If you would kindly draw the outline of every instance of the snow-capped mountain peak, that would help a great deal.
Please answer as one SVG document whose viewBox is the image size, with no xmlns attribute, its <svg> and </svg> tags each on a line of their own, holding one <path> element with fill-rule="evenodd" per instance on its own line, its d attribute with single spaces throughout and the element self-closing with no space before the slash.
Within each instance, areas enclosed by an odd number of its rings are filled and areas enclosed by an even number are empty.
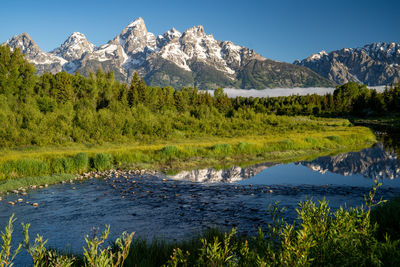
<svg viewBox="0 0 400 267">
<path fill-rule="evenodd" d="M 372 56 L 375 56 L 380 54 L 380 56 L 387 57 L 391 57 L 400 55 L 400 44 L 395 43 L 393 42 L 389 43 L 381 42 L 376 42 L 356 49 L 359 51 L 363 50 L 364 51 L 368 54 Z"/>
<path fill-rule="evenodd" d="M 143 18 L 138 18 L 130 23 L 113 39 L 97 48 L 81 33 L 75 32 L 58 48 L 49 53 L 44 53 L 26 34 L 22 34 L 19 38 L 15 37 L 9 40 L 10 47 L 21 47 L 28 60 L 36 65 L 37 73 L 65 71 L 72 73 L 76 71 L 85 74 L 101 69 L 105 71 L 113 71 L 116 78 L 121 81 L 129 82 L 134 72 L 144 77 L 150 85 L 173 86 L 178 88 L 184 86 L 197 86 L 201 88 L 213 88 L 227 86 L 253 88 L 276 86 L 303 86 L 305 77 L 324 85 L 330 82 L 302 67 L 293 66 L 287 63 L 279 63 L 272 60 L 267 60 L 250 49 L 236 45 L 229 41 L 222 42 L 215 39 L 212 34 L 206 34 L 203 26 L 196 26 L 188 29 L 182 33 L 174 28 L 172 28 L 156 38 L 153 33 L 148 32 Z M 275 80 L 263 80 L 257 81 L 246 77 L 257 71 L 256 77 L 260 77 L 266 73 L 274 72 Z M 289 78 L 280 80 L 276 74 L 282 75 L 281 66 L 283 64 L 292 71 L 283 73 Z"/>
<path fill-rule="evenodd" d="M 157 45 L 158 47 L 162 47 L 169 43 L 171 40 L 175 40 L 180 38 L 182 35 L 183 34 L 174 28 L 173 28 L 169 30 L 162 35 L 159 35 L 157 38 Z"/>
<path fill-rule="evenodd" d="M 204 32 L 204 27 L 201 25 L 197 25 L 199 26 L 193 26 L 193 27 L 186 30 L 183 34 L 185 36 L 189 35 L 190 36 L 194 36 L 198 38 L 205 37 L 206 35 L 205 30 Z"/>
<path fill-rule="evenodd" d="M 372 86 L 392 84 L 400 81 L 400 44 L 395 43 L 375 42 L 361 47 L 353 48 L 344 48 L 327 53 L 322 51 L 303 60 L 294 62 L 297 65 L 301 65 L 309 68 L 321 75 L 339 84 L 350 82 L 360 82 Z"/>
<path fill-rule="evenodd" d="M 58 72 L 62 70 L 62 66 L 67 63 L 67 60 L 57 56 L 50 53 L 43 52 L 26 32 L 21 34 L 13 37 L 6 42 L 7 45 L 11 47 L 11 49 L 19 48 L 28 60 L 36 65 L 36 67 L 39 71 L 46 70 L 48 66 L 52 66 L 50 72 L 54 73 Z"/>
<path fill-rule="evenodd" d="M 323 57 L 328 55 L 328 53 L 324 50 L 320 51 L 319 53 L 313 54 L 307 58 L 307 60 L 312 61 L 319 60 Z"/>
<path fill-rule="evenodd" d="M 132 28 L 142 28 L 144 27 L 145 29 L 145 24 L 143 18 L 140 17 L 136 19 L 129 24 L 125 29 Z"/>
<path fill-rule="evenodd" d="M 146 48 L 151 51 L 156 50 L 157 45 L 156 44 L 156 39 L 154 34 L 148 32 L 143 19 L 140 16 L 139 18 L 130 23 L 127 27 L 123 29 L 123 30 L 119 36 L 120 41 L 120 45 L 125 49 L 126 54 L 131 55 L 135 54 L 139 52 L 144 52 Z"/>
<path fill-rule="evenodd" d="M 92 53 L 95 49 L 95 45 L 90 42 L 86 39 L 85 35 L 79 32 L 73 32 L 68 38 L 60 47 L 50 52 L 51 53 L 58 56 L 63 58 L 69 61 L 72 61 L 77 60 L 81 58 L 83 54 L 88 53 Z"/>
<path fill-rule="evenodd" d="M 41 53 L 42 51 L 33 40 L 27 33 L 21 33 L 21 34 L 14 36 L 8 40 L 7 39 L 6 44 L 10 46 L 11 48 L 15 48 L 17 47 L 22 50 L 20 51 L 24 54 L 34 54 Z"/>
</svg>

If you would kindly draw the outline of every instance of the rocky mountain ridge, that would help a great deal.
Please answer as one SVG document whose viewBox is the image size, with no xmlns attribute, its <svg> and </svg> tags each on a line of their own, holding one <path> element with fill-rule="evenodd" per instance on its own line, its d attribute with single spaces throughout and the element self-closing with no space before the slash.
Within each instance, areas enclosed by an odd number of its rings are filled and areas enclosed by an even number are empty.
<svg viewBox="0 0 400 267">
<path fill-rule="evenodd" d="M 400 80 L 400 44 L 394 43 L 377 42 L 356 48 L 345 48 L 328 53 L 324 51 L 314 54 L 305 59 L 295 61 L 294 64 L 307 67 L 326 78 L 338 84 L 350 82 L 360 82 L 371 86 L 388 85 L 396 83 Z"/>
<path fill-rule="evenodd" d="M 117 79 L 128 83 L 135 71 L 150 85 L 157 86 L 172 86 L 178 88 L 185 86 L 195 86 L 208 89 L 217 87 L 254 88 L 330 86 L 335 84 L 307 68 L 266 59 L 249 48 L 236 45 L 229 41 L 218 41 L 212 35 L 205 32 L 203 26 L 192 27 L 182 33 L 174 28 L 157 37 L 148 31 L 142 18 L 138 18 L 125 27 L 121 33 L 107 43 L 98 47 L 89 42 L 83 34 L 75 32 L 59 47 L 49 52 L 42 51 L 26 32 L 13 37 L 5 43 L 13 49 L 19 47 L 26 56 L 28 60 L 36 66 L 38 73 L 66 71 L 70 73 L 79 72 L 85 75 L 99 69 L 106 71 L 113 71 Z"/>
</svg>

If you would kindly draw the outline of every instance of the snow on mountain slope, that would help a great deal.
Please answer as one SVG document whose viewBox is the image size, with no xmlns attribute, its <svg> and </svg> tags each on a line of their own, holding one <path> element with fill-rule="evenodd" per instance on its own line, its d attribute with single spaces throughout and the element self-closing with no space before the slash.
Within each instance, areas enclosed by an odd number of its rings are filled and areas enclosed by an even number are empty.
<svg viewBox="0 0 400 267">
<path fill-rule="evenodd" d="M 27 33 L 22 33 L 22 34 L 15 36 L 5 42 L 5 43 L 13 49 L 17 48 L 21 49 L 21 51 L 31 63 L 35 64 L 38 70 L 44 72 L 49 72 L 54 73 L 58 72 L 62 70 L 62 66 L 68 62 L 68 61 L 62 58 L 57 56 L 50 53 L 43 52 L 32 39 Z"/>
<path fill-rule="evenodd" d="M 143 18 L 138 18 L 127 25 L 122 31 L 106 44 L 97 47 L 88 41 L 83 33 L 75 32 L 59 47 L 48 53 L 43 52 L 26 33 L 8 40 L 7 44 L 13 48 L 20 47 L 28 60 L 36 65 L 38 74 L 46 72 L 54 73 L 62 70 L 72 73 L 76 71 L 86 74 L 100 69 L 117 72 L 116 77 L 122 81 L 129 82 L 134 72 L 138 72 L 146 81 L 153 85 L 194 86 L 206 86 L 211 88 L 222 87 L 239 87 L 246 88 L 250 87 L 265 88 L 272 86 L 301 86 L 310 83 L 317 82 L 313 85 L 331 86 L 330 82 L 305 68 L 286 63 L 280 63 L 270 60 L 261 64 L 255 64 L 266 59 L 249 48 L 236 45 L 229 41 L 217 41 L 211 34 L 207 34 L 202 26 L 191 27 L 182 33 L 173 28 L 156 38 L 154 34 L 147 31 Z M 279 76 L 275 74 L 280 72 L 282 68 L 295 74 L 278 83 Z M 269 77 L 263 77 L 271 71 L 275 72 Z M 259 73 L 253 76 L 254 71 Z"/>
<path fill-rule="evenodd" d="M 400 80 L 400 44 L 395 43 L 375 42 L 377 43 L 368 44 L 362 47 L 354 48 L 345 48 L 327 53 L 324 51 L 312 55 L 301 61 L 295 61 L 294 64 L 304 66 L 309 68 L 321 75 L 339 84 L 341 84 L 352 81 L 364 83 L 373 86 L 392 84 Z"/>
<path fill-rule="evenodd" d="M 72 33 L 69 37 L 61 46 L 54 50 L 49 53 L 51 53 L 62 58 L 66 59 L 67 61 L 71 61 L 80 59 L 84 53 L 92 53 L 95 49 L 95 45 L 89 42 L 86 38 L 84 34 L 77 32 Z"/>
</svg>

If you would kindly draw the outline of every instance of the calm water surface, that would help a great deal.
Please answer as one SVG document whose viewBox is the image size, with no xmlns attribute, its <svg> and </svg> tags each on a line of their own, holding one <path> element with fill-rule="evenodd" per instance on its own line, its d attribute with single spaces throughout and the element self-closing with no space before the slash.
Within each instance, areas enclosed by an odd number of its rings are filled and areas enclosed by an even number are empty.
<svg viewBox="0 0 400 267">
<path fill-rule="evenodd" d="M 28 195 L 23 196 L 12 193 L 5 195 L 0 203 L 0 228 L 4 229 L 10 215 L 14 213 L 17 219 L 15 226 L 15 243 L 22 240 L 20 222 L 31 223 L 30 233 L 32 237 L 38 233 L 47 238 L 49 246 L 61 249 L 68 249 L 74 252 L 81 252 L 84 244 L 84 235 L 103 230 L 106 224 L 111 225 L 110 241 L 114 239 L 123 231 L 136 232 L 136 236 L 151 239 L 155 236 L 172 240 L 186 238 L 202 230 L 215 226 L 225 229 L 236 227 L 242 232 L 251 233 L 271 219 L 265 214 L 268 205 L 279 201 L 280 205 L 288 208 L 284 215 L 288 222 L 296 218 L 295 209 L 299 201 L 309 198 L 316 200 L 327 198 L 333 208 L 355 206 L 363 204 L 363 197 L 371 188 L 374 178 L 379 180 L 384 184 L 379 191 L 379 196 L 389 199 L 400 193 L 400 166 L 399 159 L 394 149 L 379 144 L 362 151 L 342 154 L 330 157 L 323 157 L 307 162 L 299 162 L 287 164 L 264 163 L 245 168 L 235 167 L 225 170 L 206 169 L 183 172 L 173 176 L 132 175 L 114 176 L 108 179 L 92 179 L 72 184 L 61 184 L 41 189 L 28 191 Z M 29 263 L 29 257 L 22 255 L 17 259 L 17 267 Z M 6 203 L 23 197 L 23 202 L 12 206 Z M 38 207 L 31 206 L 25 201 L 39 203 Z"/>
</svg>

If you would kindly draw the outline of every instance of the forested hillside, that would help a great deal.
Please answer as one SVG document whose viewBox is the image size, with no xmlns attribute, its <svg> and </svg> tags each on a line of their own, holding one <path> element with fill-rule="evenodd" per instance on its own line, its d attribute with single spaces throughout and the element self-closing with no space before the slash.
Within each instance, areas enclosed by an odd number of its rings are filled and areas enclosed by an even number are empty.
<svg viewBox="0 0 400 267">
<path fill-rule="evenodd" d="M 400 100 L 399 86 L 392 88 L 381 94 L 369 90 L 364 86 L 351 83 L 339 87 L 333 95 L 320 96 L 316 95 L 269 98 L 243 98 L 229 99 L 221 89 L 216 90 L 214 96 L 194 88 L 185 88 L 178 90 L 168 87 L 149 87 L 136 73 L 129 85 L 115 81 L 113 73 L 105 73 L 98 71 L 85 77 L 77 73 L 73 75 L 62 72 L 55 74 L 46 73 L 41 76 L 36 76 L 34 67 L 26 61 L 18 49 L 13 52 L 6 46 L 0 46 L 0 146 L 7 147 L 30 145 L 52 145 L 72 143 L 91 143 L 143 141 L 149 141 L 157 139 L 208 136 L 226 137 L 251 135 L 261 135 L 277 131 L 279 125 L 279 131 L 298 129 L 322 129 L 320 123 L 316 120 L 303 121 L 274 115 L 321 115 L 366 114 L 387 111 L 398 111 Z"/>
</svg>

